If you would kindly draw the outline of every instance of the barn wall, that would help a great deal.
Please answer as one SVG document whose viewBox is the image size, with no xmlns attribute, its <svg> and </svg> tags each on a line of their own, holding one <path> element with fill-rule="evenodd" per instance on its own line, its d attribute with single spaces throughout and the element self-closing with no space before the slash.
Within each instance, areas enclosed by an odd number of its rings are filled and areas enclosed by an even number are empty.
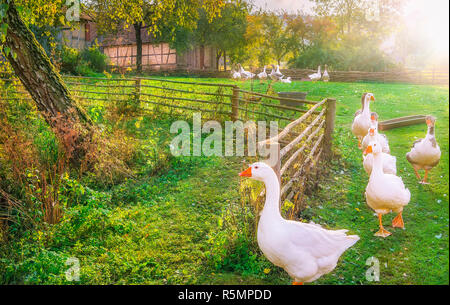
<svg viewBox="0 0 450 305">
<path fill-rule="evenodd" d="M 143 44 L 142 51 L 142 65 L 144 70 L 169 70 L 177 68 L 177 58 L 176 51 L 170 48 L 168 43 L 162 43 L 160 44 Z M 124 68 L 135 68 L 137 49 L 136 45 L 124 45 L 120 46 L 104 46 L 104 53 L 109 57 L 112 65 Z"/>
<path fill-rule="evenodd" d="M 201 47 L 197 47 L 189 50 L 182 54 L 178 54 L 178 59 L 177 63 L 180 68 L 194 69 L 194 70 L 198 69 L 202 69 L 201 64 Z M 216 57 L 216 51 L 214 48 L 206 46 L 204 49 L 204 69 L 209 70 L 217 70 Z"/>
</svg>

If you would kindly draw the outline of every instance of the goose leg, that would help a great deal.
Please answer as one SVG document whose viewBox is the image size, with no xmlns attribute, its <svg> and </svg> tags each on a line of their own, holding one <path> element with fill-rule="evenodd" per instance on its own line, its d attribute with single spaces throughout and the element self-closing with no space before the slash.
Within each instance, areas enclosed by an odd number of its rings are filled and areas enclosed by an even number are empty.
<svg viewBox="0 0 450 305">
<path fill-rule="evenodd" d="M 382 214 L 380 213 L 378 213 L 379 223 L 379 227 L 380 227 L 379 231 L 374 234 L 374 236 L 385 237 L 386 237 L 392 234 L 391 233 L 384 229 L 384 228 L 382 224 Z"/>
<path fill-rule="evenodd" d="M 393 219 L 392 224 L 392 226 L 395 227 L 404 229 L 404 223 L 402 217 L 402 212 L 401 212 Z"/>
<path fill-rule="evenodd" d="M 291 284 L 294 285 L 303 285 L 303 282 L 297 282 L 295 281 Z"/>
<path fill-rule="evenodd" d="M 420 180 L 422 179 L 416 168 L 413 167 L 416 177 Z"/>
<path fill-rule="evenodd" d="M 361 149 L 362 149 L 361 139 L 362 138 L 358 137 L 358 148 Z"/>
<path fill-rule="evenodd" d="M 423 180 L 418 183 L 425 184 L 430 184 L 426 181 L 428 176 L 428 171 L 429 170 L 425 169 L 425 174 Z"/>
</svg>

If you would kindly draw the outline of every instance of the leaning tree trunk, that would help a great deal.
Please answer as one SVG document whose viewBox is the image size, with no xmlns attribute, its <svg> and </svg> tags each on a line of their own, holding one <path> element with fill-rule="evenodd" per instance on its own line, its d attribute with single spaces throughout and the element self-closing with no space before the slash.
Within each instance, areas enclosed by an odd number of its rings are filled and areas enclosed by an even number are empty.
<svg viewBox="0 0 450 305">
<path fill-rule="evenodd" d="M 139 74 L 143 73 L 142 72 L 142 39 L 141 35 L 142 23 L 136 23 L 135 25 L 134 23 L 136 42 L 137 51 L 136 54 L 136 72 Z"/>
<path fill-rule="evenodd" d="M 36 40 L 34 35 L 19 16 L 14 1 L 11 1 L 5 17 L 5 21 L 8 25 L 6 38 L 4 45 L 12 49 L 6 57 L 14 70 L 15 74 L 20 80 L 32 97 L 38 109 L 43 115 L 48 123 L 62 136 L 67 134 L 67 126 L 73 126 L 74 122 L 79 122 L 89 131 L 91 122 L 86 114 L 78 105 L 71 95 L 57 71 L 50 61 L 43 49 Z M 81 137 L 78 137 L 77 143 L 73 143 L 71 148 L 64 145 L 66 149 L 70 150 L 72 160 L 78 160 L 82 157 L 83 152 L 79 144 Z M 91 133 L 83 133 L 86 135 Z M 61 127 L 63 123 L 64 128 Z"/>
</svg>

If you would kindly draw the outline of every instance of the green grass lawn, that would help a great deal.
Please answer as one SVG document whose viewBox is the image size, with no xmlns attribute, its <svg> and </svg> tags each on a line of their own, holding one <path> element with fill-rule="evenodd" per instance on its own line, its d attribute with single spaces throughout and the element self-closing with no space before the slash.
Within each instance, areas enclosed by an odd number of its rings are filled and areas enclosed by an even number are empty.
<svg viewBox="0 0 450 305">
<path fill-rule="evenodd" d="M 307 207 L 300 216 L 330 228 L 345 228 L 361 237 L 360 241 L 343 255 L 335 271 L 319 280 L 314 284 L 371 284 L 366 279 L 366 260 L 373 256 L 380 261 L 380 284 L 448 284 L 449 270 L 448 129 L 449 93 L 448 88 L 402 84 L 295 82 L 291 84 L 274 84 L 275 91 L 307 91 L 309 100 L 320 100 L 327 97 L 337 98 L 337 117 L 334 144 L 336 157 L 320 182 L 319 190 L 309 199 Z M 154 175 L 142 175 L 108 189 L 85 187 L 79 204 L 67 208 L 62 223 L 43 227 L 38 230 L 14 235 L 10 241 L 0 245 L 0 283 L 38 283 L 42 284 L 67 283 L 64 272 L 71 266 L 64 265 L 68 257 L 77 257 L 81 263 L 81 284 L 288 284 L 290 280 L 285 272 L 272 266 L 259 251 L 239 249 L 242 260 L 219 268 L 210 261 L 221 245 L 218 237 L 223 228 L 220 219 L 229 206 L 239 205 L 239 163 L 234 159 L 196 157 L 172 158 L 169 168 Z M 360 107 L 360 99 L 363 92 L 373 92 L 376 98 L 370 109 L 379 113 L 380 120 L 415 114 L 431 114 L 437 117 L 436 136 L 442 152 L 441 163 L 430 172 L 431 185 L 419 185 L 405 156 L 414 140 L 426 134 L 426 124 L 416 125 L 387 131 L 392 154 L 396 156 L 398 173 L 412 193 L 411 201 L 404 211 L 405 230 L 391 228 L 392 214 L 384 217 L 385 227 L 394 234 L 385 239 L 372 236 L 377 229 L 377 219 L 365 204 L 364 193 L 368 178 L 362 167 L 362 155 L 350 130 L 354 112 Z M 144 121 L 140 129 L 145 130 L 168 128 L 168 123 L 155 120 Z M 230 80 L 200 79 L 204 81 L 234 83 Z M 251 83 L 236 82 L 250 90 Z M 157 134 L 143 132 L 144 136 L 155 138 Z"/>
</svg>

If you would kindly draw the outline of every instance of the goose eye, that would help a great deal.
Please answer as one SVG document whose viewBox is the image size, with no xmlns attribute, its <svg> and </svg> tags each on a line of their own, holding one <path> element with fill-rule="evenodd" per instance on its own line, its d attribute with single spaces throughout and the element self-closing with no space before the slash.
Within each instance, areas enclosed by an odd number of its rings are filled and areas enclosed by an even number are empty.
<svg viewBox="0 0 450 305">
<path fill-rule="evenodd" d="M 258 166 L 253 167 L 256 169 L 258 169 Z"/>
</svg>

